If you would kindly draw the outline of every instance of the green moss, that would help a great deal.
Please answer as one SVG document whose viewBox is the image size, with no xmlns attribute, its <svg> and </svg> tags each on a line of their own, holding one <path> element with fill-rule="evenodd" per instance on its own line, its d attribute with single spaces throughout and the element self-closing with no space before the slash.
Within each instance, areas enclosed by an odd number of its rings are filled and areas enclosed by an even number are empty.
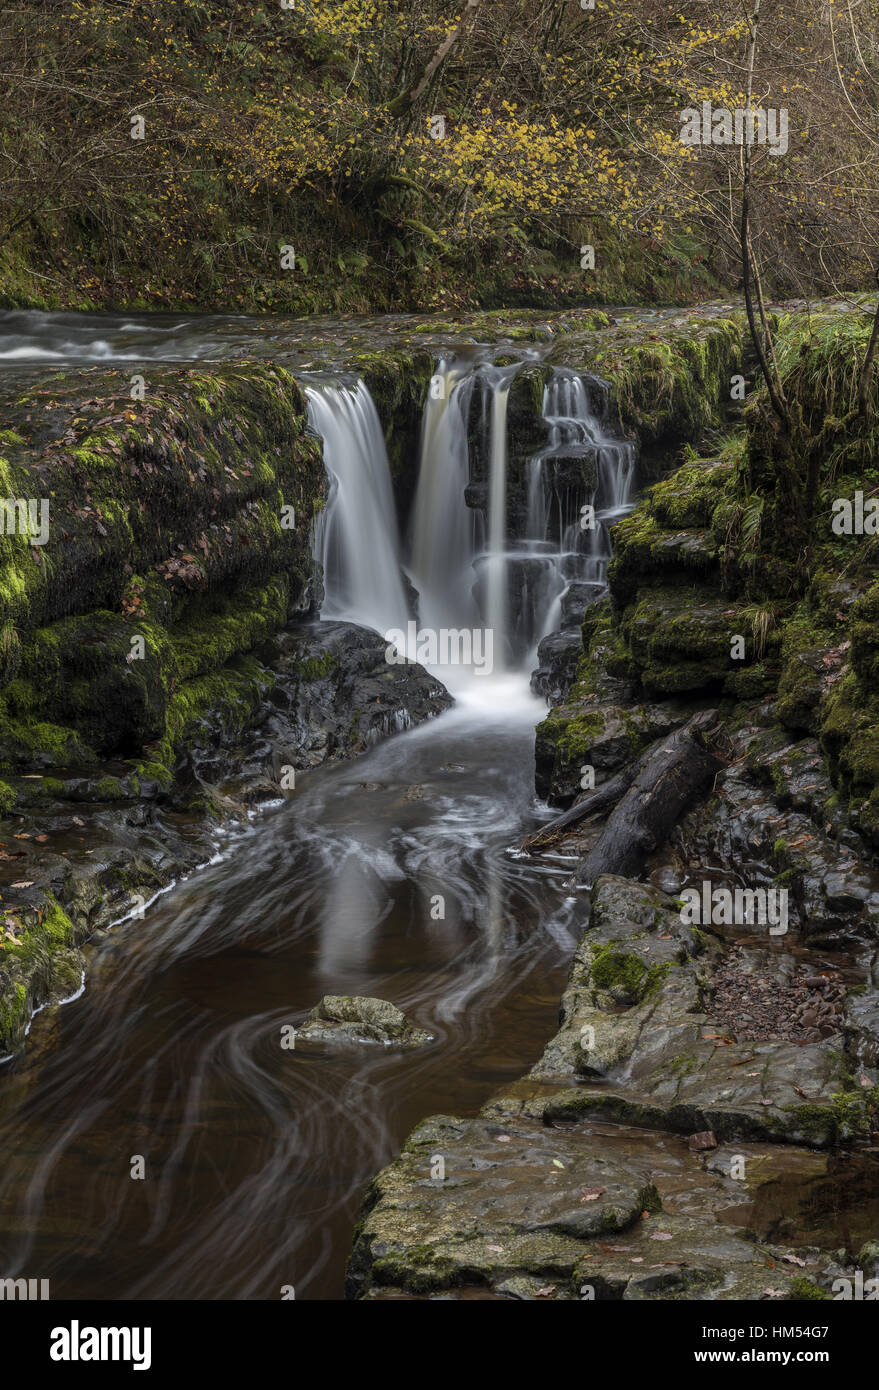
<svg viewBox="0 0 879 1390">
<path fill-rule="evenodd" d="M 171 629 L 169 634 L 176 677 L 185 681 L 206 674 L 225 664 L 231 657 L 248 651 L 258 643 L 271 636 L 285 623 L 289 609 L 290 591 L 289 581 L 285 575 L 275 575 L 263 586 L 244 589 L 241 593 L 217 603 L 214 611 L 197 609 L 181 624 Z"/>
<path fill-rule="evenodd" d="M 594 741 L 604 730 L 604 715 L 600 709 L 578 711 L 571 715 L 554 712 L 538 726 L 537 735 L 555 743 L 559 754 L 565 761 L 574 763 L 587 758 Z"/>
<path fill-rule="evenodd" d="M 338 667 L 338 661 L 334 654 L 328 651 L 323 656 L 311 658 L 295 663 L 295 671 L 303 680 L 311 682 L 327 677 Z"/>
<path fill-rule="evenodd" d="M 140 776 L 155 776 L 161 785 L 168 785 L 173 776 L 179 751 L 188 744 L 213 740 L 221 730 L 225 738 L 234 737 L 246 728 L 258 711 L 273 679 L 254 659 L 237 658 L 235 662 L 214 672 L 183 683 L 171 696 L 167 710 L 164 737 L 146 748 L 151 762 L 137 764 L 136 771 Z"/>
<path fill-rule="evenodd" d="M 13 1050 L 21 1045 L 32 1010 L 46 998 L 54 983 L 63 973 L 65 980 L 69 975 L 69 968 L 65 971 L 65 959 L 74 941 L 74 930 L 70 919 L 54 898 L 48 898 L 43 909 L 33 909 L 22 915 L 21 924 L 22 929 L 13 942 L 4 941 L 0 950 L 0 1053 Z"/>
<path fill-rule="evenodd" d="M 14 807 L 18 799 L 16 791 L 5 782 L 0 781 L 0 815 L 7 815 Z"/>
<path fill-rule="evenodd" d="M 222 672 L 283 627 L 293 606 L 300 610 L 313 572 L 308 523 L 290 531 L 281 525 L 282 508 L 292 506 L 299 518 L 308 518 L 326 493 L 319 441 L 306 433 L 305 402 L 293 378 L 279 368 L 262 364 L 181 371 L 159 366 L 151 377 L 150 409 L 134 406 L 113 372 L 103 381 L 63 372 L 52 379 L 48 440 L 37 455 L 28 443 L 30 417 L 42 410 L 41 389 L 14 402 L 23 419 L 15 465 L 2 463 L 0 481 L 11 495 L 33 495 L 27 467 L 40 467 L 39 496 L 47 487 L 52 500 L 50 539 L 40 554 L 0 536 L 0 767 L 88 765 L 100 757 L 124 757 L 143 767 L 151 763 L 164 784 L 186 732 L 204 723 L 206 691 L 225 687 L 218 700 L 239 729 L 243 687 L 241 668 L 227 679 Z M 254 709 L 254 692 L 267 684 L 262 672 L 244 702 Z M 160 747 L 161 757 L 142 758 L 144 748 Z"/>
<path fill-rule="evenodd" d="M 869 1136 L 872 1128 L 872 1116 L 879 1101 L 879 1088 L 874 1087 L 867 1089 L 839 1091 L 831 1096 L 840 1141 Z"/>
<path fill-rule="evenodd" d="M 50 723 L 46 720 L 19 718 L 10 714 L 8 702 L 0 696 L 0 768 L 9 769 L 45 764 L 61 766 L 68 764 L 87 764 L 96 762 L 96 754 L 74 730 Z"/>
<path fill-rule="evenodd" d="M 623 344 L 616 342 L 600 347 L 590 367 L 611 381 L 620 426 L 625 433 L 637 433 L 644 441 L 654 443 L 662 439 L 689 440 L 697 438 L 708 425 L 721 423 L 721 408 L 729 399 L 729 378 L 740 366 L 743 343 L 743 321 L 737 317 L 689 327 L 688 332 L 666 325 L 662 341 L 654 334 Z"/>
<path fill-rule="evenodd" d="M 645 506 L 659 526 L 671 532 L 692 528 L 710 527 L 724 487 L 731 475 L 731 464 L 723 460 L 699 458 L 686 463 L 652 488 L 645 499 Z"/>
<path fill-rule="evenodd" d="M 599 989 L 608 990 L 617 985 L 631 995 L 638 996 L 641 983 L 647 972 L 642 960 L 636 954 L 616 951 L 606 946 L 593 948 L 591 971 L 591 982 Z"/>
<path fill-rule="evenodd" d="M 789 1301 L 817 1301 L 826 1300 L 832 1297 L 825 1290 L 804 1276 L 798 1276 L 793 1279 L 787 1297 Z"/>
<path fill-rule="evenodd" d="M 54 899 L 51 899 L 41 922 L 41 933 L 50 940 L 56 946 L 73 944 L 73 927 L 69 917 Z"/>
<path fill-rule="evenodd" d="M 700 930 L 698 927 L 692 926 L 690 929 L 690 935 L 693 947 L 693 954 L 700 955 L 711 949 L 714 944 L 713 938 L 708 934 Z M 684 904 L 682 900 L 678 900 L 678 907 L 682 908 Z"/>
<path fill-rule="evenodd" d="M 95 798 L 100 801 L 113 801 L 125 799 L 126 794 L 125 789 L 121 781 L 117 778 L 108 776 L 99 780 L 94 788 Z"/>
<path fill-rule="evenodd" d="M 0 1056 L 8 1052 L 20 1045 L 23 1040 L 29 1016 L 27 990 L 23 983 L 17 982 L 0 990 Z"/>
<path fill-rule="evenodd" d="M 830 1095 L 830 1105 L 801 1104 L 784 1106 L 783 1111 L 788 1120 L 788 1129 L 792 1138 L 802 1137 L 806 1142 L 822 1147 L 868 1138 L 872 1130 L 874 1113 L 879 1102 L 879 1087 L 866 1090 L 843 1090 Z"/>
<path fill-rule="evenodd" d="M 723 690 L 739 700 L 755 700 L 774 692 L 778 683 L 778 669 L 764 662 L 759 662 L 755 665 L 727 675 L 724 681 Z"/>
<path fill-rule="evenodd" d="M 672 968 L 670 962 L 652 965 L 648 968 L 637 954 L 616 949 L 613 942 L 593 946 L 590 970 L 591 982 L 594 988 L 605 991 L 618 990 L 623 992 L 631 1003 L 637 1003 L 658 986 Z"/>
<path fill-rule="evenodd" d="M 681 1079 L 694 1073 L 699 1070 L 699 1063 L 694 1054 L 689 1054 L 685 1053 L 674 1057 L 668 1064 L 669 1068 L 677 1077 Z"/>
</svg>

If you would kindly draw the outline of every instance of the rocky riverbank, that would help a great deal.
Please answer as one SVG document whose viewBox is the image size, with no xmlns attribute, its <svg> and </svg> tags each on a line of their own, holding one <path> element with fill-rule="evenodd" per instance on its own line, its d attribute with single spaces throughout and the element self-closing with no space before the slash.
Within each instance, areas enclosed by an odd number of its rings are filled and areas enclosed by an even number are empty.
<svg viewBox="0 0 879 1390">
<path fill-rule="evenodd" d="M 640 880 L 605 874 L 581 889 L 584 933 L 575 952 L 556 1036 L 524 1078 L 491 1099 L 476 1118 L 434 1117 L 422 1123 L 366 1193 L 349 1269 L 349 1297 L 497 1297 L 563 1299 L 819 1299 L 850 1294 L 857 1273 L 876 1274 L 879 1183 L 879 1019 L 875 1004 L 879 886 L 875 857 L 872 673 L 874 556 L 868 538 L 838 539 L 831 525 L 834 498 L 852 496 L 873 448 L 869 426 L 844 416 L 847 353 L 867 332 L 866 322 L 802 329 L 788 320 L 781 340 L 786 387 L 805 419 L 831 419 L 802 477 L 759 395 L 749 405 L 741 428 L 711 456 L 693 452 L 615 528 L 609 597 L 587 609 L 584 622 L 544 642 L 535 682 L 552 706 L 536 737 L 536 790 L 553 805 L 567 807 L 620 774 L 699 711 L 711 709 L 719 770 L 680 821 L 643 846 L 647 861 Z M 560 831 L 548 852 L 581 866 L 603 835 L 604 816 L 594 815 Z M 784 918 L 740 912 L 737 893 L 784 903 Z M 709 908 L 694 916 L 688 892 Z"/>
</svg>

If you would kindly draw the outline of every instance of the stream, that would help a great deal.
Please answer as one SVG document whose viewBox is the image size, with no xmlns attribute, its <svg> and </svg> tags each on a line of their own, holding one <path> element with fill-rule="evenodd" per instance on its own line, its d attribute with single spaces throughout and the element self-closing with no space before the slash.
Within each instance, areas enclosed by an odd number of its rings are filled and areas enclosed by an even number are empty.
<svg viewBox="0 0 879 1390">
<path fill-rule="evenodd" d="M 490 354 L 449 355 L 437 362 L 442 395 L 426 403 L 412 537 L 398 537 L 386 455 L 375 409 L 361 382 L 323 372 L 304 380 L 312 426 L 324 439 L 331 498 L 314 540 L 327 575 L 323 614 L 384 630 L 407 624 L 406 580 L 419 591 L 422 622 L 468 624 L 487 614 L 495 636 L 494 663 L 430 667 L 457 699 L 452 711 L 376 746 L 353 762 L 325 766 L 301 777 L 294 797 L 225 837 L 214 862 L 161 895 L 145 912 L 92 941 L 84 990 L 73 1002 L 36 1016 L 24 1052 L 0 1072 L 0 1263 L 6 1275 L 38 1268 L 60 1298 L 277 1299 L 285 1287 L 306 1300 L 342 1298 L 344 1268 L 362 1192 L 418 1120 L 432 1113 L 473 1114 L 498 1087 L 519 1077 L 552 1034 L 583 907 L 563 887 L 570 865 L 521 857 L 515 846 L 546 810 L 534 796 L 533 732 L 546 707 L 528 688 L 539 639 L 558 625 L 562 594 L 581 581 L 584 596 L 601 590 L 609 551 L 606 524 L 629 509 L 634 478 L 633 447 L 606 439 L 578 379 L 553 379 L 546 396 L 547 443 L 530 469 L 529 536 L 512 541 L 505 532 L 506 399 L 515 366 L 493 367 Z M 93 321 L 90 315 L 2 315 L 0 357 L 7 371 L 262 354 L 279 330 L 256 321 Z M 307 1052 L 281 1045 L 286 1032 L 327 994 L 374 995 L 396 1003 L 434 1042 L 418 1054 L 364 1047 Z M 486 526 L 465 503 L 468 412 L 478 396 L 490 469 Z M 543 488 L 543 474 L 554 458 L 598 451 L 600 481 L 593 499 Z M 598 529 L 582 534 L 578 516 L 587 499 L 597 505 Z M 138 1163 L 150 1181 L 131 1180 Z"/>
<path fill-rule="evenodd" d="M 531 748 L 539 704 L 511 682 L 500 729 L 493 703 L 462 705 L 435 722 L 386 742 L 355 762 L 317 771 L 302 782 L 301 794 L 240 834 L 221 860 L 161 897 L 140 922 L 128 923 L 94 946 L 83 996 L 36 1020 L 23 1058 L 0 1091 L 0 1206 L 4 1210 L 3 1267 L 38 1268 L 52 1280 L 53 1297 L 198 1298 L 279 1298 L 282 1285 L 294 1285 L 297 1298 L 339 1298 L 359 1196 L 417 1120 L 432 1112 L 473 1110 L 536 1057 L 553 1029 L 574 933 L 574 906 L 561 890 L 562 869 L 542 869 L 507 852 L 533 818 Z M 436 1038 L 428 1050 L 413 1055 L 359 1048 L 322 1055 L 281 1048 L 282 1024 L 297 1024 L 321 995 L 342 993 L 389 998 Z M 154 1181 L 130 1181 L 130 1157 L 141 1153 Z M 445 898 L 445 920 L 430 920 L 430 898 Z"/>
</svg>

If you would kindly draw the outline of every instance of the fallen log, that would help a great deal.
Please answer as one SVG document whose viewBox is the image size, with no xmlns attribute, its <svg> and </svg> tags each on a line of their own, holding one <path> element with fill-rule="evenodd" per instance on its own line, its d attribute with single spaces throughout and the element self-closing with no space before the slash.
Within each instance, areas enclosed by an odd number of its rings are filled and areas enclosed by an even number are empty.
<svg viewBox="0 0 879 1390">
<path fill-rule="evenodd" d="M 523 839 L 520 848 L 523 852 L 538 853 L 560 839 L 570 827 L 593 815 L 615 805 L 632 783 L 643 759 L 629 765 L 621 772 L 589 793 L 560 816 Z"/>
<path fill-rule="evenodd" d="M 716 773 L 721 761 L 710 747 L 710 732 L 717 720 L 717 711 L 701 711 L 672 734 L 660 740 L 642 757 L 634 779 L 611 813 L 596 844 L 579 862 L 575 876 L 578 883 L 590 886 L 601 874 L 616 874 L 628 877 L 638 876 L 647 855 L 663 843 L 682 812 L 708 779 Z"/>
</svg>

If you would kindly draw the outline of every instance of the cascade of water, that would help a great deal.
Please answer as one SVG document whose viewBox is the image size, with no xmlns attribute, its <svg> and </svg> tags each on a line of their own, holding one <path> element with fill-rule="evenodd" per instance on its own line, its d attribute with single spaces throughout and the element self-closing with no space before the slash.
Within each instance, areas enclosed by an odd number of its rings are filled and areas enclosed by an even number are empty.
<svg viewBox="0 0 879 1390">
<path fill-rule="evenodd" d="M 418 612 L 420 625 L 434 629 L 474 624 L 477 616 L 471 593 L 475 534 L 475 513 L 465 502 L 465 492 L 469 479 L 467 423 L 474 380 L 472 366 L 453 360 L 440 362 L 433 376 L 423 415 L 418 481 L 413 510 L 410 576 L 419 594 Z"/>
<path fill-rule="evenodd" d="M 336 378 L 324 381 L 315 380 L 305 386 L 310 426 L 324 439 L 324 461 L 331 478 L 330 496 L 315 528 L 315 554 L 323 563 L 325 595 L 321 613 L 322 618 L 342 618 L 385 633 L 394 627 L 405 631 L 409 613 L 401 572 L 394 503 L 388 460 L 380 421 L 370 394 L 361 380 L 345 383 Z"/>
<path fill-rule="evenodd" d="M 496 667 L 501 669 L 505 666 L 508 637 L 507 606 L 507 569 L 505 553 L 507 480 L 507 451 L 506 430 L 509 381 L 502 379 L 494 384 L 492 395 L 489 480 L 487 594 L 486 613 L 488 628 L 493 634 Z"/>
<path fill-rule="evenodd" d="M 509 392 L 519 364 L 498 368 L 474 358 L 441 360 L 432 379 L 422 423 L 419 475 L 412 516 L 411 576 L 418 593 L 418 632 L 471 634 L 475 655 L 478 633 L 493 650 L 491 660 L 459 658 L 472 674 L 509 671 L 532 664 L 539 640 L 560 625 L 561 600 L 574 584 L 584 605 L 605 586 L 610 552 L 609 527 L 631 508 L 635 471 L 634 446 L 609 435 L 593 410 L 587 383 L 573 370 L 555 369 L 544 390 L 543 411 L 549 442 L 527 464 L 527 516 L 524 539 L 512 540 L 507 536 L 508 478 L 507 420 Z M 330 499 L 316 529 L 316 551 L 324 566 L 326 595 L 322 615 L 361 623 L 385 634 L 396 628 L 406 633 L 410 614 L 401 567 L 394 503 L 382 429 L 372 399 L 361 380 L 313 379 L 306 387 L 310 423 L 324 439 L 324 456 L 331 479 Z M 468 427 L 475 384 L 482 388 L 482 454 L 486 470 L 487 543 L 478 545 L 478 513 L 466 504 L 470 472 Z M 417 659 L 433 667 L 448 682 L 444 661 L 418 654 Z M 583 503 L 594 508 L 594 525 L 581 526 Z"/>
<path fill-rule="evenodd" d="M 539 597 L 543 610 L 534 614 L 533 627 L 538 640 L 559 626 L 562 599 L 572 584 L 578 585 L 584 602 L 605 588 L 611 551 L 610 526 L 632 509 L 635 478 L 635 445 L 610 435 L 593 410 L 587 385 L 578 373 L 562 368 L 555 370 L 544 391 L 543 412 L 549 435 L 548 444 L 530 461 L 528 471 L 528 534 L 531 547 L 555 548 L 550 564 L 554 575 Z M 581 511 L 584 506 L 594 508 L 594 517 Z"/>
</svg>

